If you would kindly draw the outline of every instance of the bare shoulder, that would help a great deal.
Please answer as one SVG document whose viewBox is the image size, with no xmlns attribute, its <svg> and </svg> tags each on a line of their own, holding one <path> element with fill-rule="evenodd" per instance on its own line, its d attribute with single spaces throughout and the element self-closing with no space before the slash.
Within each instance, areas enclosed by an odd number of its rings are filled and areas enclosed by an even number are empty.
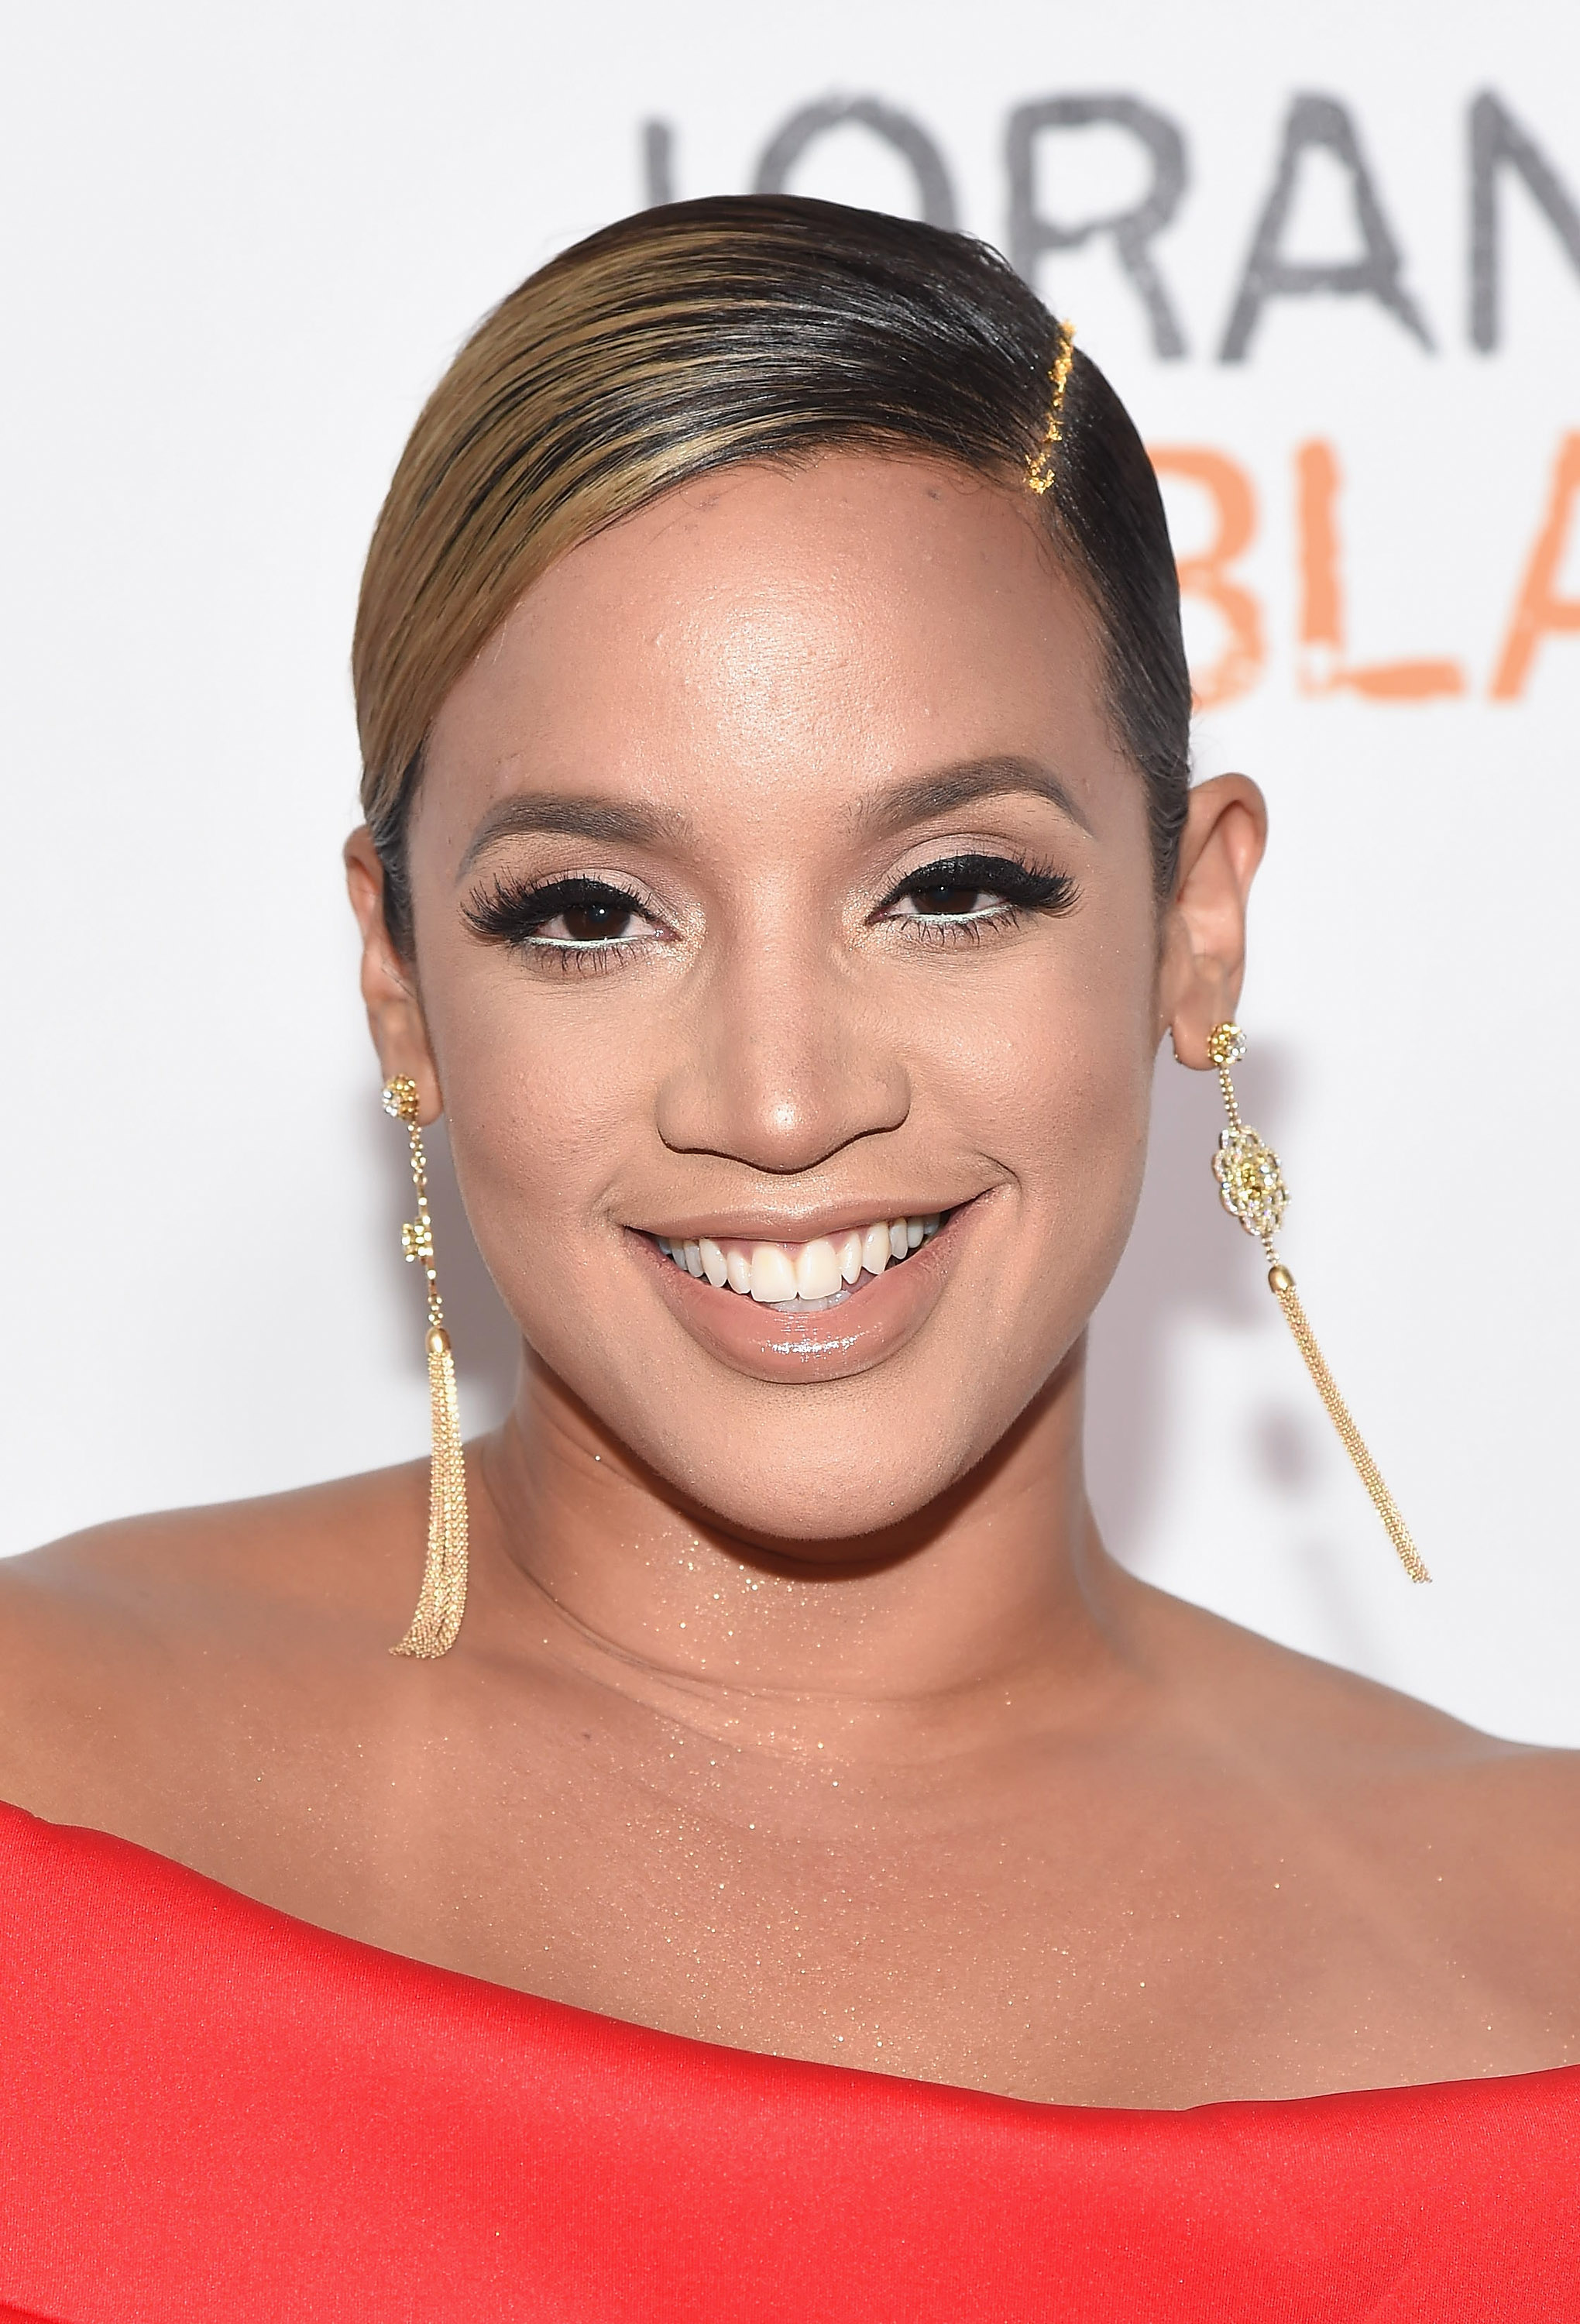
<svg viewBox="0 0 1580 2324">
<path fill-rule="evenodd" d="M 143 1607 L 151 1615 L 216 1599 L 283 1602 L 299 1598 L 317 1607 L 360 1586 L 369 1548 L 421 1526 L 426 1495 L 427 1462 L 417 1462 L 256 1499 L 109 1521 L 0 1563 L 0 1633 L 48 1609 L 62 1614 L 113 1606 L 123 1618 Z"/>
<path fill-rule="evenodd" d="M 1202 1717 L 1216 1704 L 1225 1718 L 1267 1745 L 1281 1741 L 1348 1748 L 1362 1755 L 1400 1753 L 1448 1760 L 1524 1753 L 1562 1760 L 1576 1756 L 1561 1751 L 1547 1752 L 1491 1735 L 1416 1696 L 1274 1641 L 1254 1630 L 1150 1585 L 1128 1579 L 1134 1635 L 1149 1664 L 1168 1671 L 1173 1690 Z"/>
<path fill-rule="evenodd" d="M 31 1553 L 0 1561 L 0 1796 L 48 1813 L 75 1787 L 71 1772 L 114 1751 L 229 1680 L 244 1683 L 252 1667 L 291 1659 L 309 1627 L 317 1636 L 398 1631 L 421 1565 L 427 1463 L 418 1463 L 256 1499 L 129 1518 L 96 1526 Z"/>
<path fill-rule="evenodd" d="M 1211 1722 L 1233 1754 L 1296 1815 L 1350 1837 L 1357 1852 L 1434 1887 L 1492 1883 L 1505 1914 L 1520 1900 L 1540 1921 L 1558 1926 L 1580 1969 L 1580 1751 L 1539 1746 L 1493 1735 L 1400 1691 L 1283 1647 L 1199 1609 L 1187 1607 L 1165 1618 L 1181 1626 L 1184 1716 Z"/>
</svg>

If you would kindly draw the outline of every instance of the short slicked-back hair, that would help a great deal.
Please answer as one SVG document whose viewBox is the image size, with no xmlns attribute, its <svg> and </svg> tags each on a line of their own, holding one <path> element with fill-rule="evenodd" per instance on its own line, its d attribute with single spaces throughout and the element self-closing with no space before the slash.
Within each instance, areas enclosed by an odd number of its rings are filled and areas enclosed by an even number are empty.
<svg viewBox="0 0 1580 2324">
<path fill-rule="evenodd" d="M 398 466 L 367 558 L 353 652 L 366 814 L 386 874 L 386 917 L 398 944 L 412 941 L 405 839 L 427 737 L 446 696 L 534 579 L 579 543 L 686 479 L 745 461 L 794 465 L 841 447 L 932 455 L 1021 490 L 1046 436 L 1058 327 L 1036 296 L 997 254 L 971 238 L 909 220 L 794 198 L 717 198 L 645 211 L 592 235 L 532 275 L 480 325 L 430 396 Z M 1064 392 L 1052 484 L 1034 505 L 1095 612 L 1106 646 L 1107 701 L 1116 736 L 1146 786 L 1157 886 L 1171 889 L 1188 787 L 1190 698 L 1173 560 L 1156 479 L 1129 417 L 1096 365 L 1078 352 Z"/>
</svg>

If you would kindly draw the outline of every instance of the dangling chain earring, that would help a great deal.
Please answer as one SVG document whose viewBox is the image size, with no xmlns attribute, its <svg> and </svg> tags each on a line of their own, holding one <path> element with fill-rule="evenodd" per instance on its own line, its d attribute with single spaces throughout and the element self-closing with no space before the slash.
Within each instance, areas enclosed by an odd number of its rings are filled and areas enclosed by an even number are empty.
<svg viewBox="0 0 1580 2324">
<path fill-rule="evenodd" d="M 464 1613 L 467 1582 L 468 1530 L 465 1477 L 454 1362 L 436 1272 L 432 1222 L 427 1203 L 426 1157 L 418 1117 L 418 1093 L 413 1081 L 396 1075 L 383 1087 L 382 1101 L 387 1112 L 408 1128 L 417 1217 L 401 1227 L 401 1241 L 406 1259 L 423 1268 L 427 1283 L 428 1327 L 427 1336 L 432 1429 L 428 1537 L 425 1567 L 417 1609 L 405 1637 L 390 1651 L 398 1655 L 434 1659 L 450 1651 Z"/>
<path fill-rule="evenodd" d="M 1431 1578 L 1328 1370 L 1296 1293 L 1293 1277 L 1280 1259 L 1273 1240 L 1289 1199 L 1276 1156 L 1241 1118 L 1229 1069 L 1245 1055 L 1246 1041 L 1237 1023 L 1224 1022 L 1214 1028 L 1208 1043 L 1208 1056 L 1217 1070 L 1228 1120 L 1211 1164 L 1226 1211 L 1261 1243 L 1270 1262 L 1269 1281 L 1323 1403 L 1360 1476 L 1410 1581 L 1419 1583 Z"/>
</svg>

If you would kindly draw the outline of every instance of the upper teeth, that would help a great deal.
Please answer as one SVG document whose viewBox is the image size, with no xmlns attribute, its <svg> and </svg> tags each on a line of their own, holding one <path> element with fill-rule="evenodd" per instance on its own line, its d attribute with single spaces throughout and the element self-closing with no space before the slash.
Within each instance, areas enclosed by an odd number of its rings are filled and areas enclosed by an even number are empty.
<svg viewBox="0 0 1580 2324">
<path fill-rule="evenodd" d="M 835 1238 L 819 1238 L 800 1245 L 657 1237 L 660 1250 L 694 1276 L 766 1304 L 828 1300 L 856 1283 L 863 1272 L 879 1276 L 890 1262 L 903 1258 L 939 1231 L 942 1213 L 878 1222 Z"/>
</svg>

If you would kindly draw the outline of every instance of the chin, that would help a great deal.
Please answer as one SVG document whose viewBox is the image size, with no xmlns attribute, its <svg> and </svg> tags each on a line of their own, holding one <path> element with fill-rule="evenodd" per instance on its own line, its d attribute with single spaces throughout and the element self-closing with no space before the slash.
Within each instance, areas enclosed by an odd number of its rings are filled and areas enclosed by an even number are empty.
<svg viewBox="0 0 1580 2324">
<path fill-rule="evenodd" d="M 601 1425 L 659 1479 L 668 1493 L 705 1524 L 771 1554 L 776 1545 L 798 1558 L 814 1552 L 830 1563 L 848 1562 L 865 1541 L 874 1560 L 914 1547 L 916 1520 L 931 1510 L 941 1519 L 951 1493 L 1006 1436 L 1022 1397 L 983 1401 L 980 1383 L 956 1377 L 923 1386 L 913 1363 L 901 1378 L 884 1379 L 886 1367 L 820 1391 L 751 1388 L 723 1379 L 711 1394 L 677 1388 L 674 1408 L 657 1409 L 634 1380 L 629 1397 L 611 1396 L 607 1375 L 598 1399 Z"/>
<path fill-rule="evenodd" d="M 908 1549 L 911 1523 L 937 1501 L 960 1471 L 944 1462 L 936 1472 L 919 1477 L 913 1467 L 896 1468 L 893 1476 L 865 1462 L 859 1480 L 841 1468 L 809 1485 L 803 1464 L 791 1457 L 779 1463 L 769 1459 L 749 1484 L 709 1464 L 672 1479 L 675 1490 L 708 1526 L 767 1554 L 832 1564 L 883 1560 Z"/>
</svg>

